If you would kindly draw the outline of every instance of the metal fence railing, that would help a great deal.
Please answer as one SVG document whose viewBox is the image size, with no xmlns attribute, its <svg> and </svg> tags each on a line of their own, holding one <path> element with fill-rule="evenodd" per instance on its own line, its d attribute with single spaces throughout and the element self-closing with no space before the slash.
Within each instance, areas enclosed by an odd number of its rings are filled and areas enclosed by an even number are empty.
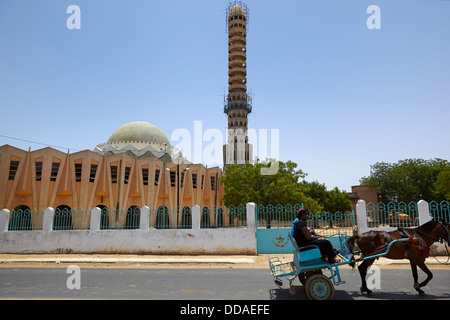
<svg viewBox="0 0 450 320">
<path fill-rule="evenodd" d="M 233 228 L 246 227 L 247 223 L 246 207 L 242 205 L 236 206 L 231 206 L 227 207 L 223 206 L 217 207 L 213 206 L 211 207 L 205 206 L 200 209 L 200 228 Z M 175 208 L 161 207 L 149 209 L 149 229 L 192 229 L 192 208 L 188 206 Z M 132 206 L 126 209 L 122 208 L 112 208 L 102 207 L 100 214 L 100 230 L 132 230 L 140 228 L 141 220 L 141 209 L 136 206 Z M 52 225 L 52 229 L 56 231 L 65 230 L 90 230 L 91 209 L 76 209 L 65 206 L 61 206 L 54 210 Z M 20 209 L 11 212 L 8 224 L 8 231 L 12 231 L 43 230 L 43 225 L 44 209 L 39 210 Z"/>
<path fill-rule="evenodd" d="M 140 225 L 140 209 L 136 206 L 132 206 L 127 209 L 121 208 L 113 208 L 109 209 L 105 207 L 101 208 L 100 223 L 100 230 L 128 230 L 139 229 Z"/>
<path fill-rule="evenodd" d="M 33 209 L 35 210 L 25 209 L 19 209 L 11 212 L 8 224 L 8 231 L 25 231 L 38 230 L 42 230 L 43 226 L 44 209 L 39 210 Z"/>
<path fill-rule="evenodd" d="M 338 212 L 333 213 L 331 212 L 323 212 L 311 213 L 308 220 L 308 227 L 313 228 L 317 234 L 329 237 L 338 234 L 343 234 L 352 235 L 355 222 L 354 211 Z M 291 228 L 294 220 L 297 218 L 297 211 L 303 207 L 302 203 L 293 205 L 288 204 L 284 206 L 280 205 L 272 206 L 274 205 L 258 205 L 256 210 L 257 214 L 257 228 Z"/>
<path fill-rule="evenodd" d="M 419 225 L 417 202 L 412 202 L 408 203 L 402 202 L 397 203 L 391 202 L 386 204 L 382 202 L 375 204 L 369 202 L 366 207 L 368 223 L 368 227 L 414 227 Z"/>
<path fill-rule="evenodd" d="M 150 229 L 192 229 L 192 211 L 189 206 L 174 208 L 162 207 L 157 208 L 150 208 L 150 214 L 149 225 Z"/>
<path fill-rule="evenodd" d="M 419 225 L 417 202 L 406 203 L 402 202 L 396 203 L 390 202 L 386 204 L 381 202 L 374 204 L 369 202 L 366 206 L 368 227 L 415 227 Z M 238 228 L 247 226 L 247 218 L 246 207 L 242 205 L 236 206 L 229 206 L 212 207 L 205 206 L 200 209 L 200 228 Z M 162 207 L 149 209 L 149 229 L 192 229 L 192 208 L 188 206 L 175 208 Z M 297 215 L 298 210 L 304 206 L 300 204 L 289 205 L 256 205 L 256 218 L 257 228 L 290 228 Z M 131 230 L 140 228 L 141 209 L 136 206 L 132 206 L 126 209 L 122 208 L 101 208 L 100 225 L 100 230 Z M 337 232 L 350 233 L 355 223 L 354 211 L 338 212 L 333 213 L 329 212 L 318 212 L 310 215 L 308 223 L 310 227 L 320 230 L 324 235 Z M 53 230 L 89 230 L 90 226 L 91 209 L 74 209 L 63 205 L 54 210 L 53 221 Z M 22 231 L 43 230 L 44 209 L 29 209 L 23 208 L 12 211 L 9 216 L 8 231 Z M 448 201 L 431 201 L 429 205 L 430 216 L 436 220 L 443 219 L 450 222 L 450 207 Z"/>
<path fill-rule="evenodd" d="M 274 206 L 270 204 L 266 206 L 262 205 L 257 205 L 256 214 L 257 212 L 257 224 L 258 228 L 284 228 L 291 227 L 294 220 L 296 219 L 298 210 L 303 208 L 303 204 L 298 204 L 293 205 L 288 204 L 284 206 L 279 204 Z"/>
<path fill-rule="evenodd" d="M 232 205 L 227 207 L 223 206 L 218 207 L 214 206 L 210 207 L 206 206 L 202 207 L 200 211 L 200 228 L 229 228 L 244 227 L 247 225 L 246 216 L 246 209 L 244 205 L 234 206 Z M 153 208 L 150 209 L 150 228 L 161 229 L 192 229 L 192 210 L 188 205 L 183 208 L 169 208 L 165 207 Z"/>
<path fill-rule="evenodd" d="M 243 205 L 234 206 L 234 205 L 227 206 L 229 207 L 222 206 L 218 208 L 219 209 L 214 211 L 214 206 L 213 209 L 213 213 L 216 218 L 217 223 L 215 224 L 219 227 L 237 228 L 242 227 L 247 227 L 247 220 L 246 207 Z"/>
<path fill-rule="evenodd" d="M 318 212 L 310 217 L 310 222 L 307 224 L 311 227 L 315 229 L 316 233 L 320 234 L 327 237 L 330 237 L 338 234 L 352 236 L 354 231 L 353 229 L 355 225 L 355 216 L 354 211 L 348 211 L 342 212 L 339 211 L 335 212 Z"/>
<path fill-rule="evenodd" d="M 435 202 L 437 201 L 433 201 L 429 203 L 429 208 L 430 214 L 433 218 L 435 220 L 444 220 L 448 222 L 450 221 L 450 209 L 449 202 L 447 201 Z"/>
<path fill-rule="evenodd" d="M 53 230 L 89 230 L 90 226 L 90 219 L 91 209 L 85 209 L 61 208 L 57 208 L 54 213 L 53 220 Z"/>
</svg>

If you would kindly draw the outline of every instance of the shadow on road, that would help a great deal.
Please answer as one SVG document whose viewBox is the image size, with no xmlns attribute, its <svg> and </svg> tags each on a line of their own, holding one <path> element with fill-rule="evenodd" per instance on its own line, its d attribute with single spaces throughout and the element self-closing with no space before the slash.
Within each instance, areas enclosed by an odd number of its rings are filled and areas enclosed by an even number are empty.
<svg viewBox="0 0 450 320">
<path fill-rule="evenodd" d="M 355 291 L 335 290 L 333 300 L 437 300 L 450 299 L 450 294 L 446 293 L 445 292 L 443 296 L 439 296 L 427 294 L 426 296 L 422 297 L 415 293 L 403 292 L 374 292 L 373 296 L 362 295 L 359 291 Z M 294 295 L 291 295 L 288 288 L 281 288 L 271 289 L 269 292 L 270 300 L 308 300 L 304 288 L 299 287 L 294 291 L 296 291 Z"/>
</svg>

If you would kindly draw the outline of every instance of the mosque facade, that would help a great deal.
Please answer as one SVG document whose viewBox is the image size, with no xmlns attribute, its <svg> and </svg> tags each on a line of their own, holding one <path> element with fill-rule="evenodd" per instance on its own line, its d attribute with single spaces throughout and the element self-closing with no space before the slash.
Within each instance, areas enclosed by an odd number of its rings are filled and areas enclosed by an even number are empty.
<svg viewBox="0 0 450 320">
<path fill-rule="evenodd" d="M 33 151 L 26 151 L 7 145 L 0 146 L 0 208 L 12 210 L 19 209 L 61 208 L 82 209 L 98 207 L 111 209 L 149 206 L 151 208 L 181 208 L 195 205 L 213 207 L 222 205 L 223 190 L 220 185 L 220 179 L 223 173 L 219 167 L 208 168 L 201 164 L 193 164 L 181 156 L 169 143 L 167 136 L 157 127 L 147 122 L 138 121 L 125 124 L 114 132 L 106 143 L 101 144 L 90 150 L 73 153 L 65 153 L 49 147 Z"/>
<path fill-rule="evenodd" d="M 60 151 L 49 147 L 32 151 L 19 149 L 9 145 L 0 146 L 0 209 L 17 210 L 31 210 L 51 207 L 55 209 L 84 209 L 97 207 L 110 209 L 119 208 L 126 209 L 147 206 L 151 208 L 182 208 L 195 205 L 219 208 L 222 204 L 223 190 L 219 181 L 224 173 L 219 167 L 206 168 L 203 164 L 193 164 L 183 157 L 171 146 L 167 137 L 159 128 L 147 122 L 139 121 L 125 124 L 112 133 L 107 142 L 97 145 L 94 149 L 73 153 Z M 247 93 L 246 37 L 248 18 L 248 10 L 242 3 L 233 2 L 227 10 L 228 52 L 228 93 L 224 105 L 224 112 L 227 116 L 228 128 L 228 143 L 224 147 L 224 166 L 232 164 L 244 165 L 252 158 L 252 146 L 248 144 L 247 130 L 248 114 L 252 112 L 251 97 Z"/>
</svg>

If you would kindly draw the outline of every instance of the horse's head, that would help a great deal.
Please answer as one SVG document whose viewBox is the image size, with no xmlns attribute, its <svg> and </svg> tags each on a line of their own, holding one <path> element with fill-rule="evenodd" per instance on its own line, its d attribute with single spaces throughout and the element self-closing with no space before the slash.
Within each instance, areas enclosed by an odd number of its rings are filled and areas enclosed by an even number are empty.
<svg viewBox="0 0 450 320">
<path fill-rule="evenodd" d="M 450 246 L 450 234 L 449 227 L 450 229 L 449 223 L 444 220 L 439 220 L 438 224 L 438 228 L 435 229 L 440 229 L 436 232 L 438 232 L 437 236 L 441 239 L 447 241 Z"/>
</svg>

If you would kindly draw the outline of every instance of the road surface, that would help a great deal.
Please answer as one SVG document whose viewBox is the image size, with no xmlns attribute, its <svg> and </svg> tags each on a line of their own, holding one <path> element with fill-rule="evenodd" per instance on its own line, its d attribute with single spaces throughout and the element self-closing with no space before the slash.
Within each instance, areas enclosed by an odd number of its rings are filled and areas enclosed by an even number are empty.
<svg viewBox="0 0 450 320">
<path fill-rule="evenodd" d="M 52 268 L 26 268 L 10 266 L 0 268 L 0 299 L 135 299 L 158 300 L 267 300 L 307 300 L 303 288 L 298 288 L 295 295 L 291 295 L 286 285 L 281 289 L 275 285 L 267 269 L 235 268 L 97 268 L 71 268 L 64 267 Z M 450 280 L 448 268 L 432 269 L 434 277 L 424 290 L 428 295 L 423 298 L 419 297 L 412 286 L 413 282 L 410 268 L 380 268 L 379 281 L 373 283 L 379 287 L 374 289 L 375 296 L 370 298 L 359 293 L 360 281 L 359 274 L 349 268 L 341 268 L 341 277 L 347 283 L 335 287 L 334 299 L 343 300 L 393 300 L 450 300 Z M 419 281 L 423 280 L 425 275 L 419 272 Z"/>
</svg>

